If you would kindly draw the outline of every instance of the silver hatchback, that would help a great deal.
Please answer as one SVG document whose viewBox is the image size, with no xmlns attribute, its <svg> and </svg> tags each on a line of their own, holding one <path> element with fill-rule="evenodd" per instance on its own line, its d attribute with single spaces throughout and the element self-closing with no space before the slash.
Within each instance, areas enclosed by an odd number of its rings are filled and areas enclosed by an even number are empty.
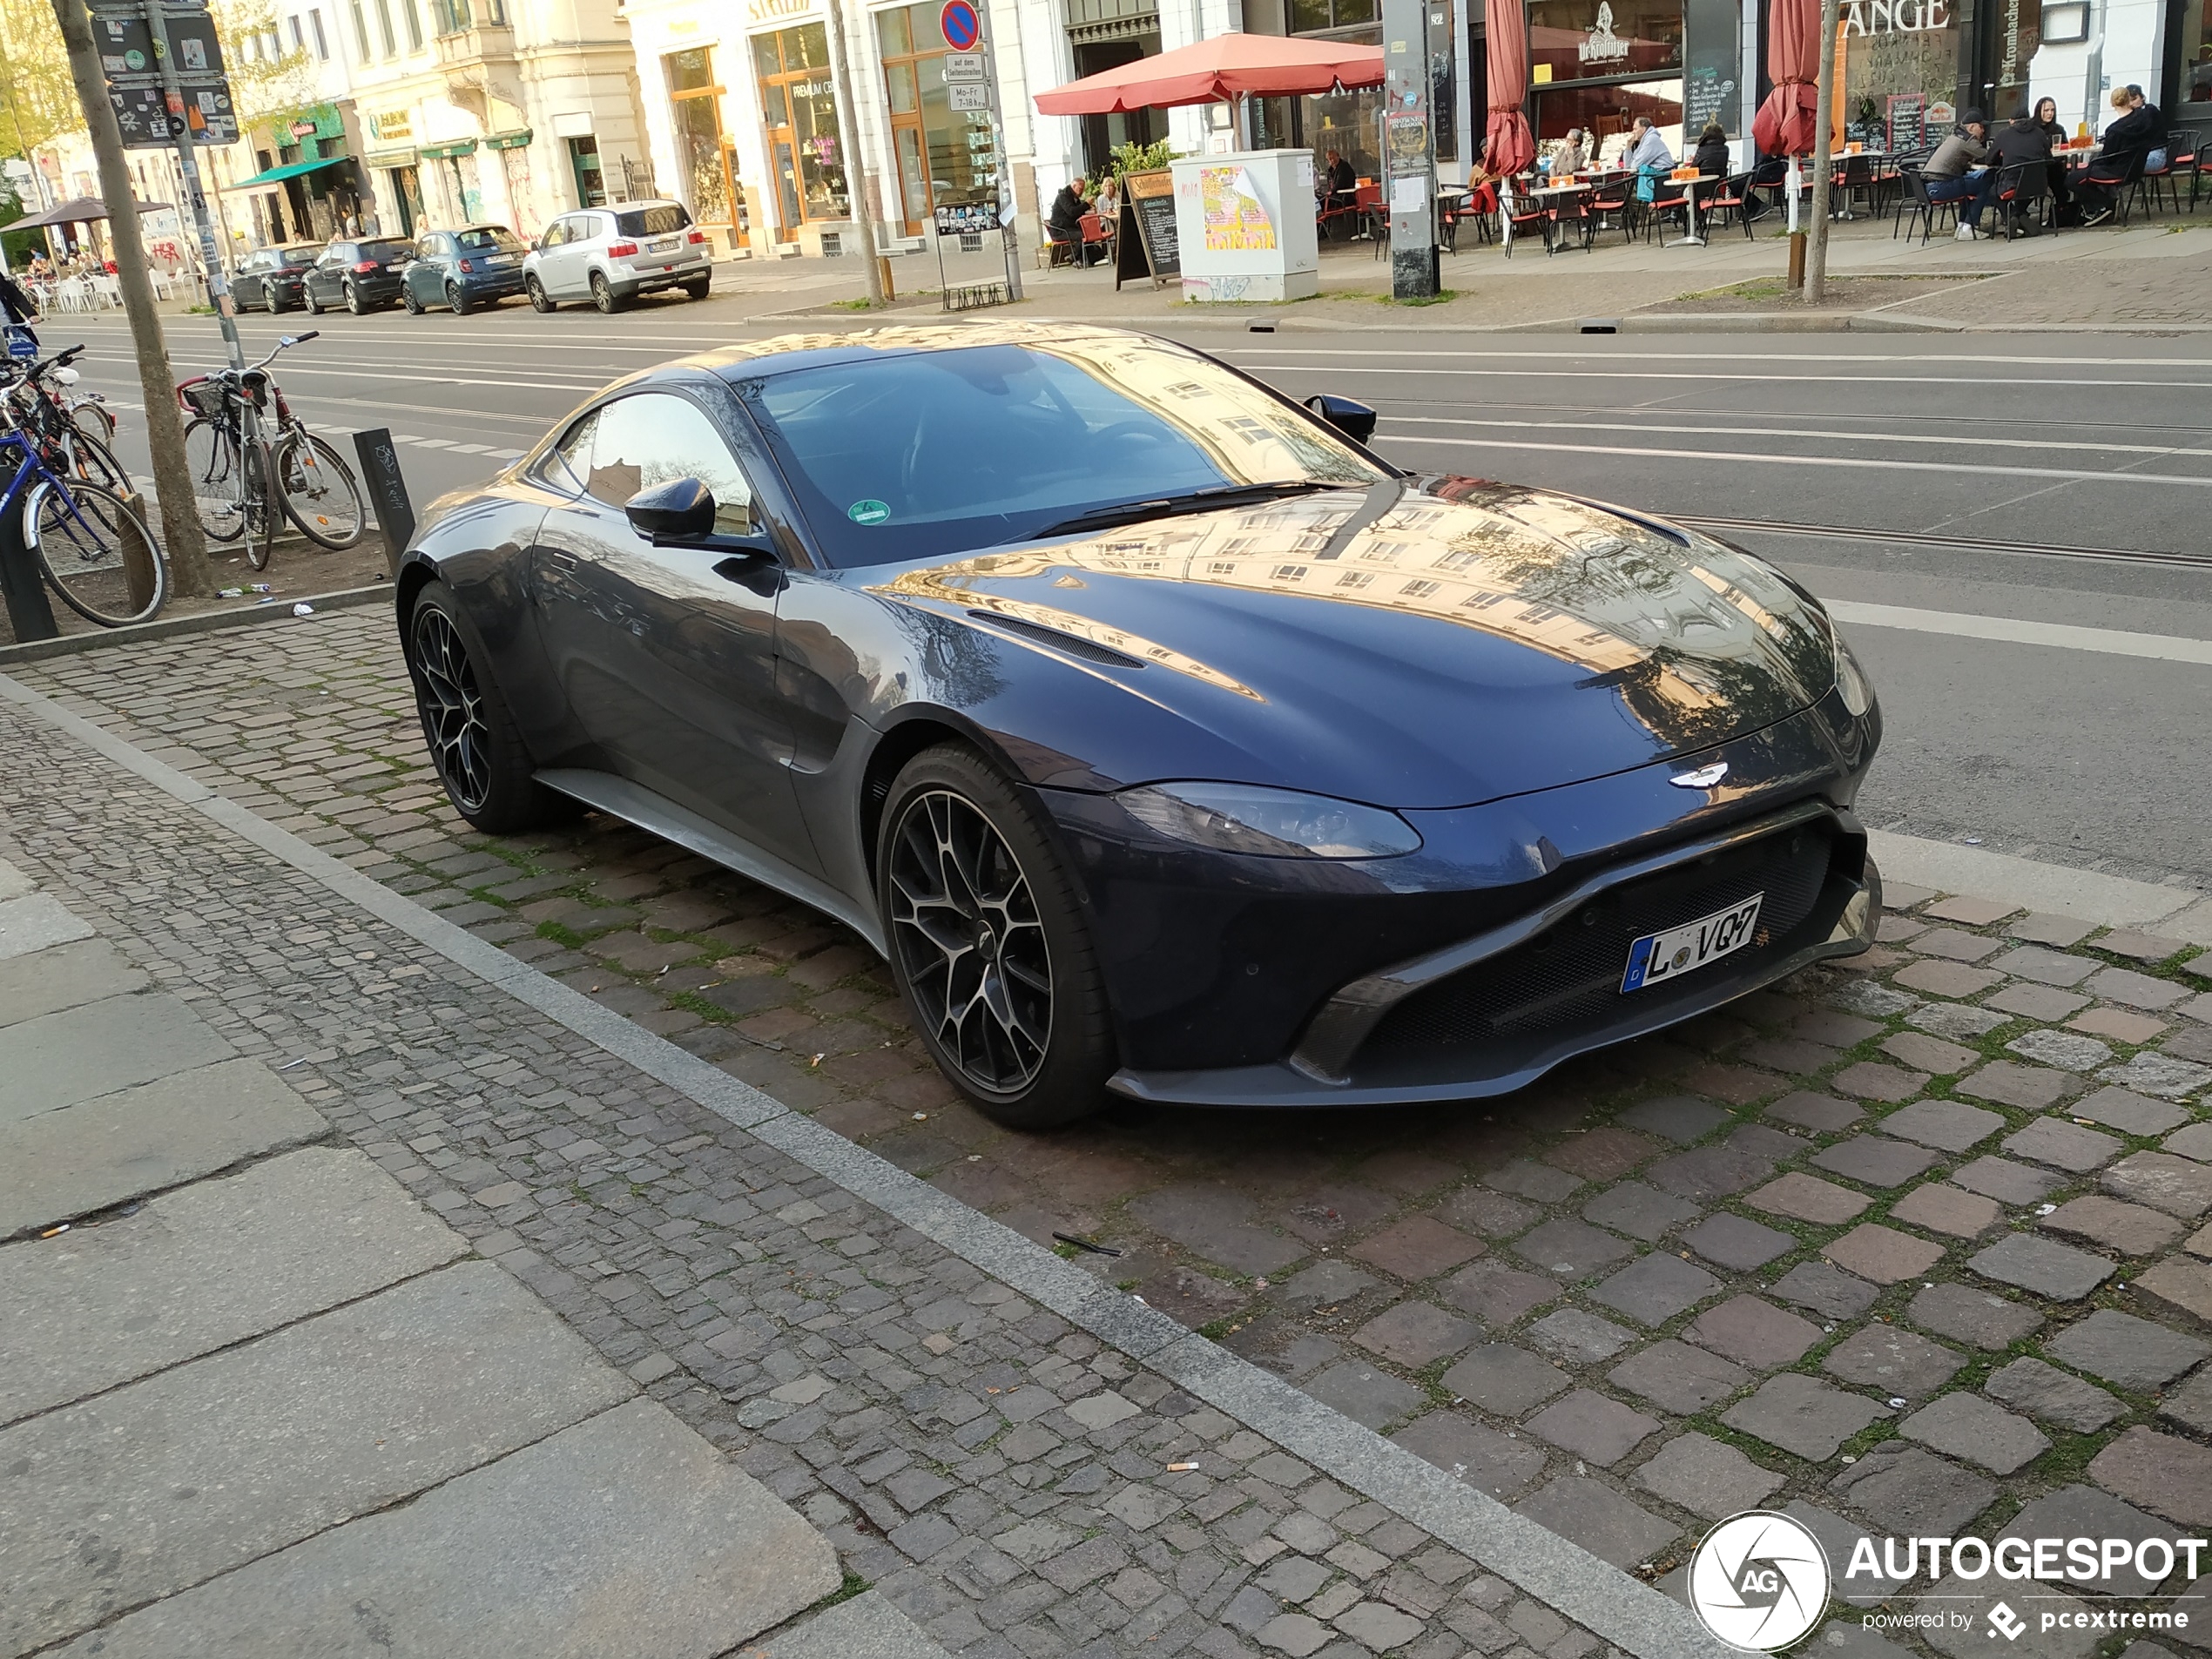
<svg viewBox="0 0 2212 1659">
<path fill-rule="evenodd" d="M 616 311 L 644 293 L 679 287 L 693 300 L 706 297 L 711 282 L 711 252 L 706 233 L 695 226 L 686 207 L 672 200 L 617 202 L 602 207 L 576 210 L 556 218 L 524 260 L 524 287 L 535 309 L 551 312 L 562 301 L 589 300 L 602 312 Z"/>
</svg>

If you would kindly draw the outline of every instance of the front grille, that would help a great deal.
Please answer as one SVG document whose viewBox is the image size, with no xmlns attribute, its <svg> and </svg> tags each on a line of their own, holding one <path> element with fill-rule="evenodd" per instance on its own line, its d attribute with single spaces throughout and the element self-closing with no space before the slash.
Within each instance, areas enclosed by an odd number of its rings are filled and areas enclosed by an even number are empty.
<svg viewBox="0 0 2212 1659">
<path fill-rule="evenodd" d="M 1699 973 L 1664 986 L 1623 995 L 1619 988 L 1632 942 L 1642 935 L 1696 921 L 1764 891 L 1757 942 L 1703 972 L 1733 975 L 1767 955 L 1784 955 L 1818 901 L 1838 847 L 1835 826 L 1824 819 L 1797 825 L 1639 879 L 1594 897 L 1537 936 L 1416 992 L 1386 1015 L 1359 1053 L 1355 1071 L 1377 1063 L 1395 1068 L 1474 1045 L 1501 1045 L 1510 1049 L 1545 1046 L 1545 1039 L 1571 1030 L 1602 1032 L 1629 1014 L 1699 997 L 1710 985 Z"/>
</svg>

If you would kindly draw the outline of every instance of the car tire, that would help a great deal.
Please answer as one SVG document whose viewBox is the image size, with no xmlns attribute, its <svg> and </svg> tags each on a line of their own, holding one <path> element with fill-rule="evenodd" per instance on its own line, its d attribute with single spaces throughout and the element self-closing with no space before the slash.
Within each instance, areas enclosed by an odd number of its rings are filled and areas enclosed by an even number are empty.
<svg viewBox="0 0 2212 1659">
<path fill-rule="evenodd" d="M 550 313 L 556 310 L 557 305 L 546 293 L 537 277 L 534 273 L 526 278 L 525 291 L 533 309 L 540 313 Z"/>
<path fill-rule="evenodd" d="M 623 302 L 604 273 L 594 273 L 590 280 L 592 302 L 597 309 L 604 314 L 610 314 L 622 308 Z"/>
<path fill-rule="evenodd" d="M 462 286 L 450 283 L 446 289 L 446 296 L 451 310 L 457 315 L 469 315 L 475 308 L 475 303 Z"/>
<path fill-rule="evenodd" d="M 310 289 L 303 289 L 305 308 L 310 315 L 319 316 L 323 314 L 325 307 Z"/>
<path fill-rule="evenodd" d="M 412 316 L 424 315 L 426 308 L 410 285 L 405 285 L 402 289 L 402 304 L 407 314 Z"/>
<path fill-rule="evenodd" d="M 1110 1013 L 1082 910 L 1038 807 L 974 750 L 950 743 L 923 751 L 901 767 L 887 796 L 878 840 L 876 887 L 894 976 L 914 1027 L 947 1076 L 984 1116 L 1008 1128 L 1038 1130 L 1074 1122 L 1102 1109 L 1117 1054 Z"/>
<path fill-rule="evenodd" d="M 685 281 L 680 285 L 685 293 L 692 300 L 702 300 L 708 297 L 711 287 L 711 277 L 703 277 Z"/>
<path fill-rule="evenodd" d="M 406 623 L 405 658 L 433 767 L 456 811 L 478 831 L 496 834 L 516 833 L 560 819 L 578 811 L 573 802 L 535 780 L 535 767 L 502 692 L 489 674 L 482 640 L 449 587 L 435 580 L 418 595 Z"/>
<path fill-rule="evenodd" d="M 355 285 L 349 281 L 343 285 L 342 292 L 343 300 L 347 310 L 353 314 L 359 315 L 366 314 L 368 307 L 363 302 Z"/>
<path fill-rule="evenodd" d="M 280 314 L 286 307 L 286 304 L 280 293 L 272 287 L 267 293 L 267 308 L 272 317 Z"/>
</svg>

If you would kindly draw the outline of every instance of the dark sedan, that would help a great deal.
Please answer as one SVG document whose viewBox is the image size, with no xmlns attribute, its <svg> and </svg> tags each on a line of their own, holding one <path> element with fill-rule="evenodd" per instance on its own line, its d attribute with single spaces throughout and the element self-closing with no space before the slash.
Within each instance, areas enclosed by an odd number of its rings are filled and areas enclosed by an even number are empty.
<svg viewBox="0 0 2212 1659">
<path fill-rule="evenodd" d="M 240 311 L 261 307 L 274 314 L 302 303 L 305 274 L 322 253 L 321 244 L 297 243 L 256 250 L 241 260 L 231 284 L 234 305 Z"/>
<path fill-rule="evenodd" d="M 528 244 L 503 226 L 488 224 L 426 233 L 416 239 L 415 260 L 406 266 L 402 277 L 402 300 L 409 314 L 420 314 L 429 307 L 444 305 L 458 315 L 523 292 Z"/>
<path fill-rule="evenodd" d="M 323 249 L 306 275 L 304 287 L 307 308 L 314 314 L 341 304 L 357 315 L 390 303 L 401 297 L 404 266 L 415 256 L 413 244 L 402 238 L 371 238 L 335 239 Z"/>
<path fill-rule="evenodd" d="M 981 1111 L 1019 1127 L 1068 1122 L 1118 1094 L 1185 1103 L 1328 1106 L 1474 1097 L 1517 1089 L 1573 1055 L 1676 1022 L 1873 938 L 1880 888 L 1852 803 L 1880 737 L 1874 696 L 1817 601 L 1771 566 L 1691 531 L 1619 509 L 1493 482 L 1403 473 L 1366 448 L 1373 412 L 1327 398 L 1310 412 L 1197 350 L 1115 330 L 997 325 L 786 338 L 703 354 L 618 381 L 482 489 L 435 503 L 398 580 L 399 622 L 430 750 L 455 805 L 482 830 L 514 832 L 581 803 L 646 827 L 840 918 L 885 954 L 934 1057 Z"/>
</svg>

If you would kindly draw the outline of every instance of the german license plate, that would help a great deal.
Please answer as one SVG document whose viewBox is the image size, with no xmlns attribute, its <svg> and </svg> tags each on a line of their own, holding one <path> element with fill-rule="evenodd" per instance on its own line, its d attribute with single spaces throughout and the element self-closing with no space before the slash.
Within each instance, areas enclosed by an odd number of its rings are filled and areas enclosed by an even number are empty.
<svg viewBox="0 0 2212 1659">
<path fill-rule="evenodd" d="M 1763 892 L 1740 903 L 1690 923 L 1640 938 L 1632 943 L 1621 988 L 1626 994 L 1681 977 L 1740 949 L 1753 940 L 1764 897 Z"/>
<path fill-rule="evenodd" d="M 671 252 L 680 246 L 679 239 L 669 238 L 649 243 L 650 251 L 655 253 L 663 253 Z"/>
</svg>

